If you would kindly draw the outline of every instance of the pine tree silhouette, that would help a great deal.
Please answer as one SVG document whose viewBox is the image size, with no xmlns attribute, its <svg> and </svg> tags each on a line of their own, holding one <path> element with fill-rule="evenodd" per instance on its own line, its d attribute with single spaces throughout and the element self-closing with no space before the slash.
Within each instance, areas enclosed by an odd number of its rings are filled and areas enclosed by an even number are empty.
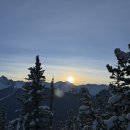
<svg viewBox="0 0 130 130">
<path fill-rule="evenodd" d="M 49 107 L 47 106 L 43 106 L 42 104 L 44 100 L 44 92 L 45 86 L 43 86 L 43 82 L 45 81 L 45 76 L 43 75 L 45 70 L 42 70 L 41 64 L 39 58 L 39 56 L 36 56 L 36 60 L 35 67 L 29 67 L 30 73 L 26 79 L 29 81 L 23 88 L 25 92 L 25 93 L 22 98 L 18 99 L 22 102 L 23 106 L 22 113 L 18 119 L 16 120 L 17 122 L 17 127 L 16 125 L 17 130 L 47 130 L 51 129 L 50 124 L 50 118 L 52 115 L 52 114 Z"/>
</svg>

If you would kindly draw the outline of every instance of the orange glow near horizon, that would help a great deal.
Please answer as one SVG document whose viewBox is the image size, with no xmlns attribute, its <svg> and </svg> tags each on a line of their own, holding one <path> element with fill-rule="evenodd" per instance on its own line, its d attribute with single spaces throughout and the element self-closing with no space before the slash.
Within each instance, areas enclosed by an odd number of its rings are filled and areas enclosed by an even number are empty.
<svg viewBox="0 0 130 130">
<path fill-rule="evenodd" d="M 103 72 L 102 73 L 98 72 L 94 74 L 89 73 L 84 71 L 83 72 L 80 72 L 80 71 L 76 71 L 76 69 L 72 69 L 72 68 L 71 69 L 66 69 L 66 68 L 60 69 L 60 68 L 58 68 L 59 69 L 59 72 L 58 73 L 56 73 L 58 71 L 57 68 L 54 68 L 54 70 L 51 70 L 50 68 L 46 69 L 47 70 L 45 74 L 46 77 L 46 82 L 51 82 L 52 78 L 54 74 L 54 80 L 56 82 L 62 81 L 65 82 L 69 80 L 67 78 L 69 78 L 70 76 L 73 77 L 74 79 L 71 78 L 71 83 L 73 83 L 74 85 L 81 85 L 81 84 L 109 84 L 110 80 L 109 80 L 109 77 L 107 73 L 104 74 Z M 23 80 L 23 81 L 26 81 L 25 78 L 27 78 L 28 76 L 29 71 L 26 70 L 24 73 L 22 73 L 21 72 L 17 74 L 17 73 L 15 73 L 13 74 L 13 77 L 11 73 L 10 74 L 5 73 L 5 74 L 0 74 L 6 76 L 7 78 L 12 79 L 16 81 L 16 80 Z M 51 72 L 54 71 L 54 73 Z M 54 71 L 56 69 L 56 71 Z M 50 70 L 49 72 L 48 70 Z M 95 71 L 96 72 L 96 71 Z M 70 80 L 69 81 L 70 81 Z M 72 81 L 73 80 L 73 81 Z"/>
</svg>

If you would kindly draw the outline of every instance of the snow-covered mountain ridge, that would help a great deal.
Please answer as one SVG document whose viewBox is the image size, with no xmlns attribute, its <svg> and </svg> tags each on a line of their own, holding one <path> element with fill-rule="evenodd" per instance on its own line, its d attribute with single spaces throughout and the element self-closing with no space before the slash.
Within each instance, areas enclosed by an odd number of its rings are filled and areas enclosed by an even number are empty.
<svg viewBox="0 0 130 130">
<path fill-rule="evenodd" d="M 10 80 L 4 76 L 1 76 L 0 79 L 0 90 L 3 89 L 10 87 L 12 87 L 14 84 L 13 80 Z"/>
<path fill-rule="evenodd" d="M 65 82 L 59 81 L 61 82 L 57 82 L 54 84 L 55 88 L 57 88 L 63 91 L 64 92 L 71 92 L 78 93 L 80 89 L 81 88 L 83 87 L 88 88 L 89 91 L 91 95 L 95 95 L 101 91 L 105 89 L 105 90 L 109 90 L 108 89 L 109 86 L 101 84 L 102 85 L 93 84 L 79 85 L 75 85 L 71 83 L 67 82 Z M 25 82 L 21 81 L 16 81 L 10 80 L 6 77 L 5 76 L 1 76 L 0 79 L 0 90 L 3 89 L 7 88 L 12 87 L 15 89 L 23 88 L 21 87 L 24 86 Z M 47 88 L 50 87 L 50 83 L 46 82 L 44 83 L 43 83 Z"/>
</svg>

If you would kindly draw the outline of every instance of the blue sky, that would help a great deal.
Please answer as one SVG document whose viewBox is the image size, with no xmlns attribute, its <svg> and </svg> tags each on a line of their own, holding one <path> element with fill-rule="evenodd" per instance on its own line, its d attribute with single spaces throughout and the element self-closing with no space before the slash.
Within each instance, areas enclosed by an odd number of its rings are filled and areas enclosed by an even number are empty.
<svg viewBox="0 0 130 130">
<path fill-rule="evenodd" d="M 35 56 L 39 54 L 45 70 L 45 74 L 48 82 L 50 81 L 52 76 L 55 75 L 55 80 L 57 81 L 61 80 L 65 81 L 68 76 L 71 75 L 75 77 L 75 83 L 97 83 L 101 84 L 110 82 L 109 75 L 105 67 L 107 63 L 112 64 L 112 65 L 116 63 L 116 60 L 113 52 L 115 48 L 120 48 L 125 51 L 129 51 L 128 50 L 127 44 L 130 43 L 130 1 L 128 0 L 70 0 L 12 0 L 1 0 L 0 3 L 0 75 L 4 75 L 10 78 L 17 79 L 21 80 L 25 78 L 29 72 L 27 68 L 34 65 Z"/>
</svg>

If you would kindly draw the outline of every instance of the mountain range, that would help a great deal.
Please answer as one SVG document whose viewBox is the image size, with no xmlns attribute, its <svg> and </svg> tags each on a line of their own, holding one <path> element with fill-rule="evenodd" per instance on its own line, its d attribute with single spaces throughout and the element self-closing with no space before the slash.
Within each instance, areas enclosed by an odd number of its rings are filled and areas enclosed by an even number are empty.
<svg viewBox="0 0 130 130">
<path fill-rule="evenodd" d="M 106 90 L 108 90 L 109 85 L 108 87 L 108 85 L 100 84 L 101 85 L 95 84 L 91 84 L 79 85 L 75 85 L 69 82 L 65 82 L 59 81 L 60 82 L 56 82 L 54 85 L 54 87 L 59 89 L 64 92 L 79 92 L 80 88 L 85 87 L 86 89 L 87 87 L 91 95 L 93 95 L 93 96 L 97 94 L 101 91 L 105 89 Z M 0 79 L 0 90 L 7 88 L 22 89 L 22 86 L 26 85 L 25 84 L 25 82 L 23 81 L 15 81 L 11 80 L 4 76 L 1 76 Z M 43 85 L 47 88 L 51 87 L 50 86 L 50 83 L 46 82 L 44 82 Z"/>
<path fill-rule="evenodd" d="M 72 110 L 75 112 L 77 112 L 80 105 L 81 104 L 79 95 L 78 94 L 80 90 L 80 88 L 84 87 L 88 88 L 89 91 L 92 96 L 94 96 L 99 93 L 101 92 L 107 94 L 108 92 L 108 86 L 106 85 L 89 84 L 83 85 L 75 85 L 68 82 L 64 82 L 60 81 L 61 82 L 56 82 L 54 85 L 55 88 L 58 93 L 63 93 L 61 97 L 59 96 L 55 96 L 54 99 L 54 119 L 59 120 L 63 120 L 65 119 L 67 115 L 66 113 L 68 110 Z M 19 113 L 15 111 L 22 107 L 20 103 L 17 99 L 18 97 L 22 97 L 23 93 L 24 95 L 24 91 L 21 87 L 25 85 L 25 82 L 21 81 L 15 81 L 11 80 L 4 76 L 1 76 L 0 79 L 0 106 L 2 105 L 6 106 L 8 118 L 11 120 L 17 117 Z M 51 83 L 45 82 L 42 84 L 45 85 L 46 88 L 49 88 Z M 49 105 L 49 100 L 44 100 L 44 104 Z"/>
</svg>

